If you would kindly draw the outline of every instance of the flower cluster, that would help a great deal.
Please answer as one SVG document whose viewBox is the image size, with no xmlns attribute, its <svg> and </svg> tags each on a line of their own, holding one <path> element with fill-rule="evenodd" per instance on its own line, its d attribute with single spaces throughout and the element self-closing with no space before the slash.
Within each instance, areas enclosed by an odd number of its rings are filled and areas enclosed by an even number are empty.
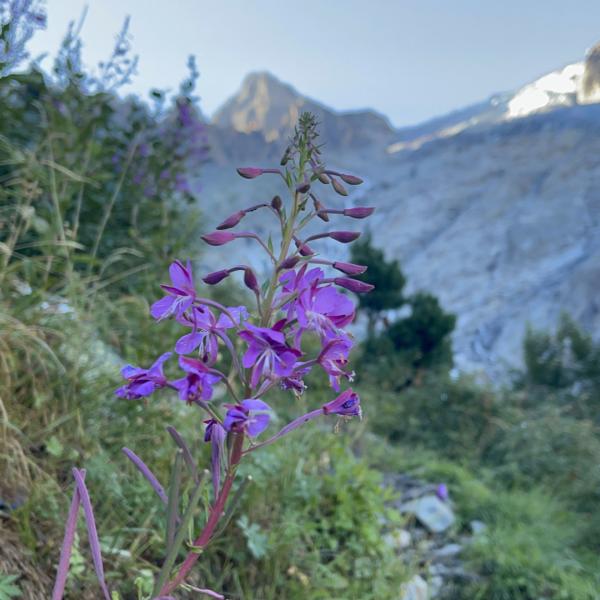
<svg viewBox="0 0 600 600">
<path fill-rule="evenodd" d="M 359 185 L 359 177 L 327 169 L 322 160 L 314 117 L 304 113 L 278 168 L 240 168 L 237 173 L 249 180 L 267 174 L 282 178 L 291 194 L 287 206 L 278 195 L 271 201 L 237 211 L 202 239 L 210 245 L 221 246 L 242 238 L 253 239 L 266 253 L 272 265 L 263 281 L 250 265 L 237 265 L 206 274 L 202 280 L 206 287 L 216 285 L 234 273 L 242 273 L 244 284 L 256 298 L 254 307 L 226 306 L 209 298 L 194 281 L 191 265 L 176 261 L 169 267 L 170 282 L 162 285 L 164 295 L 151 306 L 151 315 L 157 320 L 173 318 L 187 330 L 175 343 L 171 351 L 163 353 L 148 370 L 127 365 L 121 371 L 126 383 L 116 391 L 118 396 L 132 400 L 144 398 L 163 388 L 175 390 L 180 399 L 206 413 L 204 441 L 211 444 L 211 466 L 214 500 L 204 528 L 194 543 L 194 547 L 170 581 L 173 564 L 166 559 L 152 598 L 168 597 L 186 578 L 204 546 L 210 541 L 225 507 L 235 476 L 237 466 L 245 455 L 274 442 L 311 420 L 330 415 L 344 418 L 361 417 L 360 397 L 350 388 L 341 391 L 344 381 L 352 381 L 353 373 L 348 370 L 348 359 L 354 340 L 346 328 L 355 318 L 355 306 L 347 290 L 360 294 L 371 290 L 372 286 L 353 278 L 366 270 L 365 266 L 325 260 L 312 246 L 326 238 L 345 244 L 358 238 L 360 232 L 337 230 L 306 236 L 303 229 L 316 218 L 328 222 L 335 214 L 361 220 L 374 212 L 371 207 L 327 208 L 316 194 L 318 186 L 329 186 L 340 196 L 349 194 L 343 184 Z M 275 385 L 298 396 L 306 391 L 305 377 L 314 369 L 323 370 L 335 393 L 330 401 L 298 417 L 273 434 L 261 440 L 271 425 L 273 411 L 264 398 Z M 272 214 L 279 228 L 280 242 L 278 251 L 252 231 L 233 231 L 249 212 L 263 210 Z M 128 449 L 126 453 L 164 502 L 163 488 L 142 461 Z M 177 355 L 182 377 L 169 379 L 163 371 L 164 364 Z M 194 463 L 184 442 L 176 432 L 170 431 L 187 461 Z M 220 384 L 225 386 L 230 399 L 222 403 L 215 400 L 215 387 Z M 306 336 L 318 341 L 320 348 L 312 355 L 306 355 Z"/>
</svg>

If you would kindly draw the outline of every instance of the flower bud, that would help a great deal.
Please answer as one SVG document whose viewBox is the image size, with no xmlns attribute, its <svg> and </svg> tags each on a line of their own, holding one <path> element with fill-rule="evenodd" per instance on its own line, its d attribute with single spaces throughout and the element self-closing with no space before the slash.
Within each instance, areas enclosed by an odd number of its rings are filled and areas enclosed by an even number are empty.
<svg viewBox="0 0 600 600">
<path fill-rule="evenodd" d="M 320 182 L 327 185 L 328 184 L 330 183 L 330 178 L 324 173 L 322 172 L 317 174 L 317 176 Z"/>
<path fill-rule="evenodd" d="M 282 201 L 279 195 L 275 195 L 277 196 L 274 196 L 271 202 L 271 205 L 275 210 L 280 211 L 283 205 Z"/>
<path fill-rule="evenodd" d="M 346 216 L 357 219 L 362 219 L 367 217 L 371 215 L 375 211 L 375 207 L 356 207 L 354 208 L 344 209 L 343 212 L 344 216 Z"/>
<path fill-rule="evenodd" d="M 359 275 L 363 273 L 367 270 L 367 266 L 355 264 L 354 263 L 338 262 L 336 261 L 331 265 L 336 269 L 346 274 L 351 275 Z"/>
<path fill-rule="evenodd" d="M 343 196 L 348 196 L 348 192 L 347 191 L 344 187 L 338 180 L 333 177 L 331 177 L 331 183 L 335 191 L 339 194 Z"/>
<path fill-rule="evenodd" d="M 244 270 L 244 282 L 247 287 L 254 292 L 257 293 L 259 292 L 259 287 L 257 279 L 252 269 L 247 266 Z"/>
<path fill-rule="evenodd" d="M 234 240 L 237 236 L 231 232 L 219 231 L 215 231 L 215 232 L 201 236 L 201 238 L 208 244 L 212 246 L 220 246 L 230 242 Z"/>
<path fill-rule="evenodd" d="M 294 268 L 299 261 L 301 259 L 297 256 L 289 256 L 280 263 L 280 269 L 289 269 Z"/>
<path fill-rule="evenodd" d="M 367 293 L 373 290 L 375 286 L 364 282 L 349 278 L 341 277 L 333 279 L 335 284 L 356 293 Z"/>
<path fill-rule="evenodd" d="M 251 167 L 242 167 L 237 169 L 238 174 L 244 178 L 248 179 L 252 179 L 257 177 L 263 174 L 263 169 Z"/>
<path fill-rule="evenodd" d="M 241 210 L 226 218 L 221 224 L 217 226 L 216 230 L 223 230 L 232 228 L 236 226 L 242 219 L 246 215 L 246 211 Z"/>
<path fill-rule="evenodd" d="M 359 185 L 363 183 L 363 180 L 359 177 L 348 174 L 341 174 L 340 172 L 339 176 L 344 182 L 350 185 Z"/>
<path fill-rule="evenodd" d="M 325 210 L 325 208 L 321 202 L 315 197 L 317 196 L 312 195 L 313 203 L 314 207 L 317 212 L 318 217 L 325 222 L 329 222 L 329 216 Z"/>
<path fill-rule="evenodd" d="M 221 270 L 210 273 L 201 280 L 208 285 L 213 285 L 217 284 L 227 277 L 228 277 L 230 273 L 229 270 Z"/>
<path fill-rule="evenodd" d="M 306 244 L 297 239 L 295 239 L 295 243 L 298 250 L 301 255 L 306 257 L 307 256 L 311 256 L 315 254 L 315 252 Z"/>
<path fill-rule="evenodd" d="M 355 240 L 360 236 L 360 232 L 344 231 L 334 231 L 326 235 L 331 238 L 341 243 L 349 243 Z"/>
<path fill-rule="evenodd" d="M 308 192 L 310 189 L 310 184 L 308 181 L 304 181 L 304 182 L 300 184 L 296 187 L 296 191 L 303 194 Z"/>
</svg>

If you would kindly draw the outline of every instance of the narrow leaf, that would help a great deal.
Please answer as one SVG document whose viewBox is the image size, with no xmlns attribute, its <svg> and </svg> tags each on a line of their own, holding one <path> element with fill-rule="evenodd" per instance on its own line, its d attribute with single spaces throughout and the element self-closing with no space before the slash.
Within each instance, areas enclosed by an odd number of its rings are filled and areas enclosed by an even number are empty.
<svg viewBox="0 0 600 600">
<path fill-rule="evenodd" d="M 174 465 L 171 475 L 169 489 L 167 509 L 166 537 L 167 539 L 167 550 L 172 546 L 175 534 L 176 525 L 179 517 L 178 513 L 179 509 L 181 478 L 182 456 L 182 451 L 178 449 L 176 453 Z"/>
<path fill-rule="evenodd" d="M 163 487 L 159 482 L 152 472 L 138 456 L 132 451 L 126 447 L 121 449 L 124 453 L 133 463 L 150 484 L 162 502 L 166 505 L 168 504 L 168 499 Z"/>
<path fill-rule="evenodd" d="M 168 552 L 154 587 L 154 594 L 159 594 L 169 575 L 177 557 L 182 544 L 189 524 L 193 516 L 193 512 L 199 501 L 202 493 L 204 481 L 209 472 L 205 469 L 200 475 L 199 480 L 195 487 L 191 498 L 182 518 L 179 528 L 176 533 L 173 543 Z"/>
<path fill-rule="evenodd" d="M 88 491 L 81 473 L 78 469 L 74 468 L 72 472 L 75 479 L 84 513 L 92 557 L 97 578 L 106 600 L 112 600 L 105 582 L 103 565 L 99 541 L 92 507 Z"/>
<path fill-rule="evenodd" d="M 65 532 L 59 561 L 55 583 L 52 595 L 52 600 L 62 600 L 66 584 L 67 577 L 69 570 L 71 556 L 77 524 L 77 520 L 80 503 L 80 497 L 77 485 L 75 485 L 72 497 L 72 500 L 67 519 L 65 528 Z M 85 479 L 85 470 L 81 469 L 82 479 Z"/>
<path fill-rule="evenodd" d="M 182 452 L 183 453 L 183 457 L 190 472 L 193 478 L 196 483 L 198 480 L 198 472 L 197 467 L 194 461 L 190 450 L 183 438 L 175 428 L 169 425 L 166 429 Z"/>
</svg>

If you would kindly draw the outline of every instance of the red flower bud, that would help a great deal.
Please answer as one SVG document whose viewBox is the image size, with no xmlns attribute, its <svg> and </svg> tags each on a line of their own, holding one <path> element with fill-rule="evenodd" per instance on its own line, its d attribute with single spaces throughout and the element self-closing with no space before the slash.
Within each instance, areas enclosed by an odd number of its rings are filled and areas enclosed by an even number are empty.
<svg viewBox="0 0 600 600">
<path fill-rule="evenodd" d="M 311 256 L 315 254 L 315 252 L 306 244 L 297 239 L 295 239 L 295 243 L 297 248 L 298 248 L 299 253 L 303 256 Z"/>
<path fill-rule="evenodd" d="M 223 245 L 232 241 L 238 237 L 234 234 L 229 232 L 221 231 L 217 231 L 200 237 L 208 244 L 212 246 L 218 246 Z"/>
<path fill-rule="evenodd" d="M 216 229 L 219 230 L 229 229 L 236 226 L 242 219 L 246 215 L 246 211 L 240 210 L 230 216 L 219 225 L 218 225 Z"/>
<path fill-rule="evenodd" d="M 320 202 L 316 196 L 312 195 L 313 203 L 314 207 L 317 212 L 317 216 L 322 220 L 326 222 L 330 221 L 329 220 L 329 216 L 325 210 L 324 205 Z"/>
<path fill-rule="evenodd" d="M 208 285 L 213 285 L 217 284 L 224 279 L 229 276 L 230 273 L 229 270 L 222 270 L 210 273 L 201 280 Z"/>
<path fill-rule="evenodd" d="M 346 274 L 351 275 L 359 275 L 363 273 L 367 270 L 367 266 L 355 264 L 354 263 L 338 262 L 336 261 L 331 265 L 336 269 Z"/>
<path fill-rule="evenodd" d="M 281 199 L 279 195 L 275 195 L 277 196 L 274 196 L 271 202 L 271 205 L 275 210 L 280 211 L 282 207 L 283 204 Z"/>
<path fill-rule="evenodd" d="M 237 169 L 238 174 L 244 178 L 248 179 L 252 179 L 257 177 L 263 174 L 263 169 L 251 167 L 242 167 Z"/>
<path fill-rule="evenodd" d="M 330 182 L 330 180 L 328 176 L 324 173 L 319 173 L 317 176 L 320 182 L 324 184 L 329 184 Z"/>
<path fill-rule="evenodd" d="M 357 219 L 362 219 L 367 217 L 371 215 L 375 211 L 375 207 L 356 207 L 354 208 L 344 209 L 342 213 L 346 216 Z"/>
<path fill-rule="evenodd" d="M 347 174 L 341 174 L 340 172 L 339 176 L 344 182 L 350 185 L 359 185 L 363 183 L 363 180 L 359 177 Z"/>
<path fill-rule="evenodd" d="M 296 187 L 296 191 L 299 193 L 307 193 L 310 189 L 310 184 L 307 180 Z"/>
<path fill-rule="evenodd" d="M 348 192 L 347 191 L 341 183 L 336 179 L 332 177 L 331 178 L 331 183 L 335 191 L 339 194 L 343 196 L 348 196 Z"/>
<path fill-rule="evenodd" d="M 257 279 L 254 273 L 251 268 L 247 267 L 244 270 L 244 282 L 247 287 L 254 292 L 258 294 L 259 288 Z"/>
<path fill-rule="evenodd" d="M 331 238 L 341 243 L 349 243 L 357 239 L 361 235 L 360 232 L 344 231 L 334 231 L 326 235 Z"/>
<path fill-rule="evenodd" d="M 301 259 L 297 256 L 289 256 L 281 262 L 280 267 L 280 269 L 289 269 L 294 268 L 299 261 Z"/>
<path fill-rule="evenodd" d="M 341 278 L 334 278 L 334 283 L 344 288 L 356 293 L 365 293 L 369 292 L 374 289 L 375 286 L 373 285 L 349 278 L 339 277 Z"/>
</svg>

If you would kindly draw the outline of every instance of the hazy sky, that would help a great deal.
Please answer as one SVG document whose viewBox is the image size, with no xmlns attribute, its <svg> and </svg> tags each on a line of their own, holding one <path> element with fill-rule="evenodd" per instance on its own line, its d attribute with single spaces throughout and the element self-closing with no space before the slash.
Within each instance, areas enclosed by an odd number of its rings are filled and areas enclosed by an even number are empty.
<svg viewBox="0 0 600 600">
<path fill-rule="evenodd" d="M 32 45 L 33 53 L 55 52 L 70 20 L 78 18 L 87 3 L 89 9 L 83 32 L 85 61 L 92 65 L 107 56 L 125 15 L 131 15 L 135 50 L 140 56 L 139 72 L 132 89 L 145 94 L 152 87 L 175 88 L 184 75 L 187 55 L 196 54 L 201 76 L 199 87 L 202 109 L 209 115 L 237 89 L 246 72 L 267 69 L 305 94 L 337 109 L 373 108 L 387 115 L 395 125 L 411 124 L 485 98 L 495 92 L 513 89 L 548 71 L 583 58 L 586 49 L 600 40 L 600 0 L 307 0 L 301 1 L 247 0 L 47 0 L 49 28 L 37 34 Z"/>
</svg>

